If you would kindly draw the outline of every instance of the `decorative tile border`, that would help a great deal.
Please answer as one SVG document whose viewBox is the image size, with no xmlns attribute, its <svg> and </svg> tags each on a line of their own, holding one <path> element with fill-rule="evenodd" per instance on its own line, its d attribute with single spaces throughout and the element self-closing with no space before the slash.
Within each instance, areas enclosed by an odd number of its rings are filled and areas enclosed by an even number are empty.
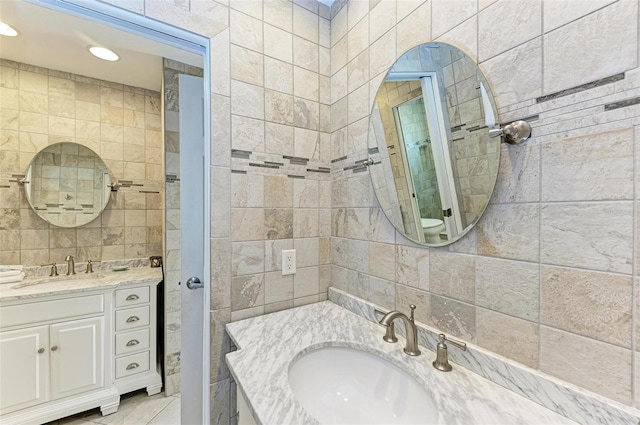
<svg viewBox="0 0 640 425">
<path fill-rule="evenodd" d="M 640 425 L 640 411 L 613 401 L 520 364 L 471 344 L 467 344 L 467 351 L 450 350 L 449 355 L 452 361 L 482 376 L 555 412 L 585 425 Z M 342 291 L 331 287 L 329 291 L 329 300 L 370 321 L 378 321 L 374 309 L 380 307 Z M 434 351 L 438 340 L 439 330 L 418 323 L 418 343 Z M 396 328 L 400 334 L 404 334 L 403 322 L 396 322 Z"/>
<path fill-rule="evenodd" d="M 621 73 L 611 76 L 607 77 L 588 83 L 547 95 L 536 98 L 536 102 L 539 103 L 569 95 L 600 86 L 618 81 L 619 81 L 625 78 L 625 73 Z"/>
<path fill-rule="evenodd" d="M 321 180 L 326 178 L 318 176 L 325 174 L 330 174 L 331 170 L 327 165 L 330 165 L 319 161 L 313 161 L 309 158 L 249 151 L 236 149 L 232 149 L 231 153 L 232 161 L 232 173 L 241 174 L 251 174 L 256 173 L 268 175 L 280 175 L 292 178 L 315 179 Z"/>
<path fill-rule="evenodd" d="M 604 110 L 607 111 L 613 110 L 629 106 L 635 105 L 640 103 L 640 97 L 636 97 L 634 98 L 628 99 L 616 102 L 609 103 L 604 105 Z"/>
</svg>

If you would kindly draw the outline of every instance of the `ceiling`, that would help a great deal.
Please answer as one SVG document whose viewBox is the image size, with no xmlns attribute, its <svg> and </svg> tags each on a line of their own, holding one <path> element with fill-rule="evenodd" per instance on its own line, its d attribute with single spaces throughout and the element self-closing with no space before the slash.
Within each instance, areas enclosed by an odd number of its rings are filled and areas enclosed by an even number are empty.
<svg viewBox="0 0 640 425">
<path fill-rule="evenodd" d="M 22 0 L 16 1 L 0 0 L 0 20 L 12 26 L 20 32 L 18 37 L 0 37 L 0 54 L 1 58 L 133 86 L 159 91 L 161 87 L 162 57 L 169 58 L 192 65 L 202 67 L 202 57 L 198 55 L 101 24 L 31 4 Z M 88 46 L 95 45 L 107 47 L 117 52 L 120 57 L 120 61 L 108 62 L 94 57 L 88 51 Z"/>
</svg>

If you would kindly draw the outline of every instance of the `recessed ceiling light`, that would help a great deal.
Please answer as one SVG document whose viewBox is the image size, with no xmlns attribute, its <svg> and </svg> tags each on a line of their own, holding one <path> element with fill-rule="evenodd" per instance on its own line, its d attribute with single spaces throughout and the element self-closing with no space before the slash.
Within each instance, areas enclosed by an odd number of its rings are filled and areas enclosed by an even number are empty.
<svg viewBox="0 0 640 425">
<path fill-rule="evenodd" d="M 118 61 L 119 57 L 116 53 L 106 48 L 102 47 L 94 46 L 90 46 L 89 49 L 90 53 L 99 58 L 108 61 Z"/>
<path fill-rule="evenodd" d="M 14 37 L 19 35 L 18 31 L 9 25 L 3 22 L 0 22 L 0 35 L 8 36 L 10 37 Z"/>
</svg>

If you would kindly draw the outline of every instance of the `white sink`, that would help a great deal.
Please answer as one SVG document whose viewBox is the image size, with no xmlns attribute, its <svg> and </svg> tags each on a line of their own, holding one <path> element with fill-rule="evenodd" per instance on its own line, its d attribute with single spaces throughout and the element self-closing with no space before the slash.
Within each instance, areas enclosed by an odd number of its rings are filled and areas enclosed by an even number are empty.
<svg viewBox="0 0 640 425">
<path fill-rule="evenodd" d="M 408 373 L 383 359 L 367 352 L 347 348 L 329 347 L 309 352 L 292 363 L 289 372 L 289 382 L 294 395 L 301 405 L 316 419 L 322 424 L 437 424 L 438 418 L 437 407 L 428 392 Z"/>
<path fill-rule="evenodd" d="M 59 285 L 65 285 L 84 286 L 91 282 L 93 282 L 105 276 L 103 274 L 97 273 L 89 275 L 83 273 L 69 276 L 64 275 L 44 277 L 37 277 L 27 278 L 11 287 L 11 289 L 18 289 L 29 286 L 51 283 L 56 283 Z"/>
</svg>

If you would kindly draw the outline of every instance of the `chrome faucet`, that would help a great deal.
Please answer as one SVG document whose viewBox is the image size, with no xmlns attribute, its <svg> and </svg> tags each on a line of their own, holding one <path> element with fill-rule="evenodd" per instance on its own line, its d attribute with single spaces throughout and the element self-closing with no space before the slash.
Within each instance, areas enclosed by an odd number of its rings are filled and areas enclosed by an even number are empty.
<svg viewBox="0 0 640 425">
<path fill-rule="evenodd" d="M 75 271 L 75 265 L 73 256 L 69 255 L 65 258 L 65 261 L 67 261 L 67 275 L 71 275 L 76 274 Z"/>
<path fill-rule="evenodd" d="M 446 341 L 450 343 L 464 351 L 466 351 L 466 344 L 462 342 L 452 340 L 441 333 L 439 336 L 439 341 L 437 345 L 436 354 L 436 359 L 432 363 L 433 367 L 441 371 L 447 372 L 452 370 L 452 366 L 450 364 L 448 360 L 448 353 L 447 346 L 444 341 Z"/>
<path fill-rule="evenodd" d="M 413 303 L 410 307 L 412 316 L 408 317 L 400 311 L 392 311 L 385 314 L 379 322 L 382 325 L 387 326 L 387 335 L 385 335 L 385 341 L 390 342 L 386 337 L 388 336 L 390 326 L 395 319 L 399 318 L 404 321 L 406 332 L 406 345 L 404 349 L 405 353 L 411 356 L 416 356 L 420 355 L 420 350 L 418 349 L 417 336 L 417 329 L 414 320 L 414 311 L 416 307 Z"/>
</svg>

